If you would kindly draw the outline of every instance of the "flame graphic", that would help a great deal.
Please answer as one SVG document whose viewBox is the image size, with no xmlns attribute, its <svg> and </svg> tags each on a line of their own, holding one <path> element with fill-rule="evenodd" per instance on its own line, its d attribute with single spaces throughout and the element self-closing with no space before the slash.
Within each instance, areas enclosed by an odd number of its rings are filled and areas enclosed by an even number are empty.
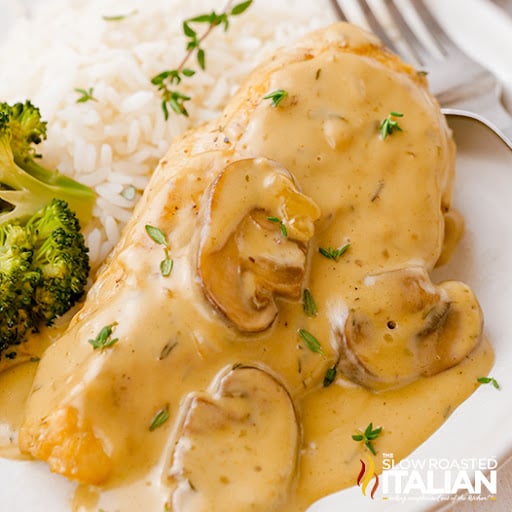
<svg viewBox="0 0 512 512">
<path fill-rule="evenodd" d="M 375 472 L 375 464 L 373 458 L 369 457 L 368 469 L 366 466 L 365 462 L 360 458 L 361 465 L 361 469 L 358 476 L 357 481 L 357 485 L 361 487 L 362 494 L 366 497 L 366 493 L 368 486 L 373 478 L 375 478 L 375 481 L 371 489 L 370 494 L 371 499 L 374 499 L 379 484 L 379 480 L 378 476 Z"/>
</svg>

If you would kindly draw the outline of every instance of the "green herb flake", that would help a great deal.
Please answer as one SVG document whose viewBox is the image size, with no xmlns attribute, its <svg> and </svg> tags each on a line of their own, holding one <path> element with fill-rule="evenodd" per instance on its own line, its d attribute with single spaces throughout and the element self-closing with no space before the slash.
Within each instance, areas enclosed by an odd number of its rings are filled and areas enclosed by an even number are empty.
<svg viewBox="0 0 512 512">
<path fill-rule="evenodd" d="M 154 226 L 147 224 L 146 223 L 145 228 L 145 229 L 150 238 L 158 244 L 162 245 L 166 247 L 167 247 L 167 240 L 165 234 L 158 228 Z"/>
<path fill-rule="evenodd" d="M 254 0 L 247 0 L 236 5 L 232 8 L 230 14 L 233 15 L 239 15 L 241 14 L 250 7 L 253 1 Z"/>
<path fill-rule="evenodd" d="M 114 328 L 117 324 L 117 322 L 112 323 L 112 324 L 104 326 L 96 337 L 95 339 L 89 339 L 88 341 L 95 351 L 98 349 L 103 350 L 107 348 L 110 348 L 120 340 L 117 338 L 111 338 L 112 333 Z"/>
<path fill-rule="evenodd" d="M 153 432 L 155 430 L 163 425 L 169 418 L 169 404 L 166 404 L 163 408 L 158 411 L 157 412 L 154 416 L 149 427 L 149 431 Z"/>
<path fill-rule="evenodd" d="M 330 247 L 327 249 L 323 248 L 319 248 L 319 252 L 325 257 L 329 259 L 331 259 L 337 262 L 338 262 L 341 256 L 348 250 L 351 245 L 350 243 L 347 243 L 342 246 L 336 249 Z"/>
<path fill-rule="evenodd" d="M 277 217 L 270 216 L 266 218 L 271 222 L 278 223 L 282 234 L 286 239 L 288 236 L 288 234 L 287 229 L 284 223 L 281 219 Z"/>
<path fill-rule="evenodd" d="M 387 136 L 392 134 L 394 130 L 398 131 L 402 131 L 402 129 L 398 123 L 394 118 L 399 118 L 404 117 L 403 113 L 393 111 L 381 122 L 379 130 L 380 132 L 380 137 L 383 141 Z"/>
<path fill-rule="evenodd" d="M 272 105 L 274 108 L 278 106 L 288 95 L 287 91 L 283 89 L 278 89 L 269 93 L 262 98 L 264 99 L 268 99 L 272 100 Z"/>
<path fill-rule="evenodd" d="M 310 317 L 313 317 L 317 315 L 318 309 L 316 303 L 310 290 L 306 288 L 303 292 L 303 308 L 306 315 Z"/>
<path fill-rule="evenodd" d="M 138 13 L 138 12 L 135 8 L 134 10 L 126 14 L 114 15 L 105 15 L 101 18 L 105 21 L 121 21 L 125 19 Z"/>
<path fill-rule="evenodd" d="M 297 331 L 299 335 L 306 345 L 312 352 L 318 353 L 323 355 L 324 353 L 320 343 L 315 336 L 306 330 L 301 328 Z"/>
<path fill-rule="evenodd" d="M 479 383 L 484 384 L 492 384 L 493 387 L 499 390 L 500 389 L 501 389 L 499 384 L 497 380 L 495 378 L 491 377 L 478 377 L 477 380 Z"/>
<path fill-rule="evenodd" d="M 76 103 L 84 103 L 88 101 L 98 101 L 93 95 L 93 91 L 94 91 L 93 87 L 91 87 L 87 89 L 81 88 L 75 88 L 74 90 L 81 95 L 76 101 Z"/>
<path fill-rule="evenodd" d="M 165 250 L 165 258 L 161 261 L 160 266 L 161 273 L 163 277 L 168 277 L 171 273 L 173 266 L 173 261 L 169 256 L 169 254 L 167 248 Z"/>
<path fill-rule="evenodd" d="M 161 352 L 158 358 L 158 360 L 163 360 L 168 357 L 170 353 L 175 349 L 179 342 L 175 341 L 170 341 L 172 342 L 169 342 L 163 347 Z"/>
<path fill-rule="evenodd" d="M 382 426 L 375 429 L 373 428 L 373 424 L 374 423 L 370 422 L 364 431 L 360 434 L 351 435 L 353 440 L 359 442 L 363 442 L 364 444 L 370 451 L 374 456 L 377 453 L 372 443 L 372 442 L 378 438 L 382 431 Z"/>
<path fill-rule="evenodd" d="M 328 369 L 325 374 L 323 381 L 323 387 L 327 387 L 331 385 L 334 381 L 336 377 L 337 369 L 336 371 L 336 366 L 333 366 Z"/>
</svg>

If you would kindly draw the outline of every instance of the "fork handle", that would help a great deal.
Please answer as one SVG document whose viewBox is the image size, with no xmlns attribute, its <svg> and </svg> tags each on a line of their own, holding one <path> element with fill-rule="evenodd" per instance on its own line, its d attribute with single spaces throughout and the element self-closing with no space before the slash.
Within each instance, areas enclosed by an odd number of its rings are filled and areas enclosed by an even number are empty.
<svg viewBox="0 0 512 512">
<path fill-rule="evenodd" d="M 474 119 L 484 124 L 496 133 L 512 151 L 512 117 L 495 96 L 493 95 L 486 98 L 480 97 L 474 100 L 453 108 L 449 107 L 442 108 L 442 112 L 446 115 L 462 116 Z"/>
</svg>

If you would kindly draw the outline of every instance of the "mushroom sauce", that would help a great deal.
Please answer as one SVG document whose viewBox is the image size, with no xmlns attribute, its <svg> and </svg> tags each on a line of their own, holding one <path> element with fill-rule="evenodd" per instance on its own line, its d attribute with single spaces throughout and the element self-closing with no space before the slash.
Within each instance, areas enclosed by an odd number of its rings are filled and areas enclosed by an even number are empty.
<svg viewBox="0 0 512 512">
<path fill-rule="evenodd" d="M 73 510 L 300 511 L 322 496 L 355 484 L 366 447 L 351 438 L 371 422 L 383 430 L 374 442 L 377 469 L 381 452 L 392 452 L 398 461 L 427 439 L 476 388 L 478 375 L 486 375 L 493 362 L 493 351 L 482 335 L 482 313 L 473 292 L 460 282 L 433 283 L 428 275 L 437 263 L 447 260 L 462 231 L 462 219 L 450 206 L 455 152 L 449 129 L 422 76 L 385 51 L 374 36 L 342 22 L 312 34 L 259 67 L 230 102 L 221 118 L 188 133 L 175 143 L 159 165 L 122 238 L 66 332 L 45 351 L 37 370 L 23 417 L 13 414 L 11 427 L 19 426 L 20 453 L 48 462 L 51 470 L 78 481 Z M 111 327 L 112 346 L 94 349 L 91 343 L 106 325 Z M 1 394 L 8 410 L 8 389 L 15 375 L 34 372 L 19 367 L 3 378 Z M 159 244 L 148 235 L 147 226 L 159 229 L 164 238 Z M 174 261 L 170 276 L 162 275 L 161 264 L 166 258 Z M 278 103 L 264 97 L 278 89 L 287 92 Z M 386 118 L 399 124 L 382 134 L 381 122 Z"/>
</svg>

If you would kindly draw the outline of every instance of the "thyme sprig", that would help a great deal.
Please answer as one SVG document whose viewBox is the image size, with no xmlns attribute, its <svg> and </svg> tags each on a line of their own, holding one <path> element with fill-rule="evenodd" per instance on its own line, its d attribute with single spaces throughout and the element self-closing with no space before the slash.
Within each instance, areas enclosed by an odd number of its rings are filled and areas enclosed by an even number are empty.
<svg viewBox="0 0 512 512">
<path fill-rule="evenodd" d="M 169 250 L 169 245 L 167 241 L 166 235 L 158 228 L 152 225 L 146 224 L 145 227 L 146 232 L 151 239 L 158 244 L 164 246 L 164 259 L 160 263 L 160 269 L 162 277 L 168 277 L 171 273 L 174 263 L 170 257 Z"/>
<path fill-rule="evenodd" d="M 283 89 L 278 89 L 271 92 L 264 96 L 263 95 L 263 99 L 269 99 L 272 101 L 272 105 L 274 108 L 278 106 L 288 95 L 287 91 Z"/>
<path fill-rule="evenodd" d="M 354 441 L 363 442 L 364 444 L 370 451 L 374 456 L 377 453 L 372 443 L 376 439 L 378 438 L 382 431 L 382 426 L 375 429 L 373 428 L 373 424 L 374 423 L 370 422 L 364 431 L 360 434 L 351 435 Z"/>
<path fill-rule="evenodd" d="M 254 0 L 247 0 L 232 6 L 232 0 L 230 0 L 219 14 L 214 11 L 187 19 L 183 23 L 183 32 L 187 39 L 185 56 L 177 68 L 163 71 L 152 78 L 151 83 L 156 86 L 161 95 L 161 107 L 166 121 L 169 117 L 170 110 L 179 115 L 189 116 L 185 103 L 191 100 L 191 97 L 183 93 L 176 88 L 184 79 L 195 75 L 196 71 L 187 65 L 190 59 L 195 55 L 199 68 L 204 71 L 206 67 L 206 53 L 202 43 L 216 27 L 222 26 L 226 32 L 229 27 L 230 17 L 240 15 L 249 8 Z M 202 24 L 207 26 L 201 36 L 195 28 L 197 24 Z"/>
<path fill-rule="evenodd" d="M 117 324 L 115 321 L 114 323 L 107 325 L 102 328 L 98 334 L 95 339 L 89 339 L 88 342 L 92 346 L 94 350 L 103 350 L 107 348 L 110 348 L 120 340 L 117 338 L 111 338 L 112 333 L 114 328 Z"/>
<path fill-rule="evenodd" d="M 392 118 L 399 118 L 404 117 L 403 113 L 393 111 L 380 123 L 380 137 L 383 141 L 387 136 L 392 134 L 394 130 L 398 131 L 402 131 L 402 129 L 398 123 L 399 122 Z"/>
<path fill-rule="evenodd" d="M 94 88 L 92 87 L 87 88 L 89 89 L 81 88 L 75 88 L 75 92 L 76 92 L 81 95 L 76 101 L 76 103 L 84 103 L 88 101 L 99 101 L 93 96 Z"/>
<path fill-rule="evenodd" d="M 347 243 L 337 248 L 329 247 L 327 249 L 320 247 L 318 252 L 328 259 L 332 259 L 336 262 L 338 262 L 340 258 L 350 247 L 351 243 Z"/>
<path fill-rule="evenodd" d="M 500 389 L 501 389 L 499 384 L 497 380 L 495 378 L 491 377 L 478 377 L 477 380 L 480 384 L 492 384 L 493 387 L 499 390 Z"/>
<path fill-rule="evenodd" d="M 272 216 L 267 217 L 267 221 L 273 222 L 279 224 L 280 230 L 283 236 L 286 238 L 288 237 L 288 232 L 283 220 L 278 217 Z"/>
</svg>

